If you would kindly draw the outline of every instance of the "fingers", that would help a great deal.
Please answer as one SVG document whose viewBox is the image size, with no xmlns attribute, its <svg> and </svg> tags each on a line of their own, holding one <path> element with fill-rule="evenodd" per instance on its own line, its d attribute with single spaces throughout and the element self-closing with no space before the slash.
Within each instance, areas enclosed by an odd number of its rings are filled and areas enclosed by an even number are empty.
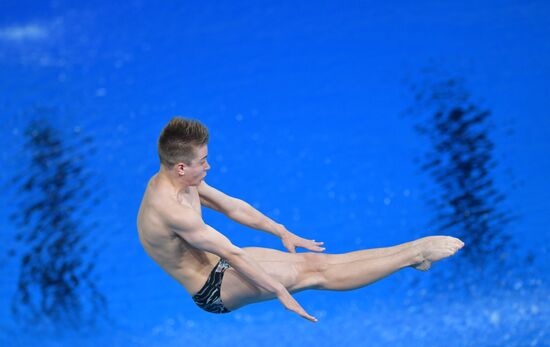
<svg viewBox="0 0 550 347">
<path fill-rule="evenodd" d="M 314 240 L 310 240 L 298 238 L 298 239 L 294 241 L 294 246 L 301 247 L 312 251 L 321 252 L 325 250 L 326 248 L 320 246 L 324 245 L 324 242 L 319 242 Z M 289 247 L 285 247 L 292 253 L 296 253 L 295 251 L 291 251 Z"/>
<path fill-rule="evenodd" d="M 327 248 L 321 247 L 313 247 L 308 249 L 311 249 L 309 250 L 320 252 L 324 251 Z"/>
<path fill-rule="evenodd" d="M 306 313 L 307 314 L 301 316 L 303 317 L 310 321 L 315 323 L 318 322 L 318 319 Z"/>
<path fill-rule="evenodd" d="M 319 247 L 325 243 L 323 242 L 316 242 L 315 240 L 311 240 L 311 243 L 312 241 L 314 245 L 310 247 L 305 247 L 309 249 L 309 250 L 321 252 L 325 250 L 327 248 L 323 247 Z"/>
<path fill-rule="evenodd" d="M 287 292 L 282 292 L 280 296 L 278 296 L 279 300 L 282 302 L 286 309 L 296 313 L 302 317 L 312 322 L 316 322 L 319 320 L 318 319 L 308 314 L 298 302 Z"/>
<path fill-rule="evenodd" d="M 298 308 L 296 309 L 290 309 L 302 317 L 310 321 L 315 323 L 319 321 L 318 320 L 316 317 L 312 316 L 305 311 L 297 302 Z"/>
</svg>

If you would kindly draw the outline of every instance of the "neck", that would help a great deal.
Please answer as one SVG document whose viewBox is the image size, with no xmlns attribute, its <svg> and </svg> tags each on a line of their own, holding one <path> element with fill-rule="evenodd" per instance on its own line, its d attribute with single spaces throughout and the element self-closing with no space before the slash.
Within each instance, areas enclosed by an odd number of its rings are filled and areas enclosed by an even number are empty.
<svg viewBox="0 0 550 347">
<path fill-rule="evenodd" d="M 157 179 L 163 182 L 172 187 L 176 194 L 184 194 L 189 193 L 189 186 L 183 182 L 181 177 L 168 170 L 162 166 L 157 174 Z"/>
</svg>

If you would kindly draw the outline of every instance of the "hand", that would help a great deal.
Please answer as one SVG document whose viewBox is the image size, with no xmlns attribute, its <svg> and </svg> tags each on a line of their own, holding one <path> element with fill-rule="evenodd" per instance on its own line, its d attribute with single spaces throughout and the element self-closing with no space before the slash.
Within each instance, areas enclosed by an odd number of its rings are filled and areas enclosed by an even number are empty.
<svg viewBox="0 0 550 347">
<path fill-rule="evenodd" d="M 314 323 L 318 322 L 318 319 L 308 314 L 294 298 L 290 294 L 283 286 L 283 289 L 277 293 L 277 297 L 281 303 L 285 306 L 285 308 L 296 313 L 302 317 Z"/>
<path fill-rule="evenodd" d="M 325 243 L 323 242 L 318 242 L 314 240 L 308 240 L 300 237 L 287 230 L 284 226 L 280 224 L 279 226 L 281 229 L 281 240 L 285 248 L 291 253 L 296 253 L 295 248 L 300 247 L 313 251 L 321 252 L 325 250 L 325 247 L 319 247 Z"/>
</svg>

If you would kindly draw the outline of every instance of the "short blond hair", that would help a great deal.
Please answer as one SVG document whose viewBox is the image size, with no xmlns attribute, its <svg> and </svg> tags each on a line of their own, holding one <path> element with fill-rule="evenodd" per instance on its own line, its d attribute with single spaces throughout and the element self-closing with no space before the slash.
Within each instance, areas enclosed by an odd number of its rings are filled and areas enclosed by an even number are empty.
<svg viewBox="0 0 550 347">
<path fill-rule="evenodd" d="M 195 151 L 197 147 L 207 144 L 209 139 L 208 129 L 203 124 L 196 120 L 176 116 L 172 118 L 162 131 L 158 140 L 158 153 L 161 164 L 171 169 L 176 164 L 182 162 L 189 166 L 196 155 Z"/>
</svg>

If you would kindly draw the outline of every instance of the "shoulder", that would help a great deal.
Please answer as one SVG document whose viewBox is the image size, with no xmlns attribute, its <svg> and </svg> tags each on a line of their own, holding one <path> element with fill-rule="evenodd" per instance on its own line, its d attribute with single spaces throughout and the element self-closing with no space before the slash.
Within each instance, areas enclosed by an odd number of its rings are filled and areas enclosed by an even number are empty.
<svg viewBox="0 0 550 347">
<path fill-rule="evenodd" d="M 198 193 L 201 198 L 216 199 L 216 200 L 221 198 L 228 197 L 226 194 L 219 190 L 209 185 L 203 180 L 197 187 L 197 189 Z"/>
<path fill-rule="evenodd" d="M 199 196 L 201 201 L 201 204 L 205 206 L 227 215 L 238 208 L 241 200 L 228 195 L 217 189 L 210 186 L 203 181 L 198 187 Z"/>
<path fill-rule="evenodd" d="M 184 206 L 176 203 L 177 204 L 172 204 L 161 212 L 163 218 L 168 227 L 176 231 L 180 231 L 193 230 L 203 227 L 204 223 L 201 218 L 196 211 L 189 207 Z"/>
<path fill-rule="evenodd" d="M 150 195 L 147 203 L 149 212 L 158 217 L 161 223 L 173 230 L 180 231 L 189 229 L 193 229 L 203 224 L 202 219 L 193 208 L 183 205 L 178 202 L 176 198 L 160 191 L 157 191 Z"/>
<path fill-rule="evenodd" d="M 207 207 L 212 208 L 214 208 L 215 203 L 214 202 L 219 194 L 220 192 L 216 190 L 216 189 L 209 185 L 203 180 L 197 187 L 197 190 L 201 203 Z"/>
<path fill-rule="evenodd" d="M 209 186 L 205 180 L 202 180 L 200 184 L 197 186 L 197 190 L 200 196 L 201 195 L 207 194 L 213 190 L 213 187 Z"/>
</svg>

